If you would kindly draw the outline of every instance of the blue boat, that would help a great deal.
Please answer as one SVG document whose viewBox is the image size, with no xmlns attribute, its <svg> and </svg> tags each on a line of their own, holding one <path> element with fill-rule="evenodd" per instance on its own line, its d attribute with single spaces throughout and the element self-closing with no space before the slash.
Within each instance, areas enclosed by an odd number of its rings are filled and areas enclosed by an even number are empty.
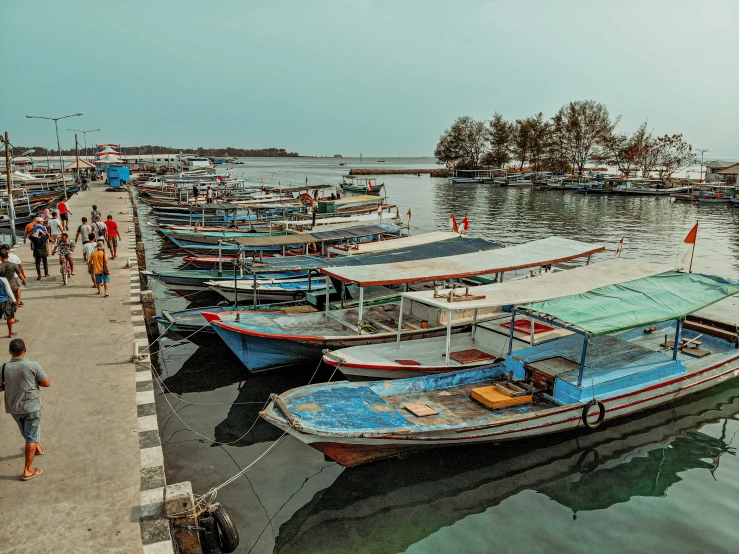
<svg viewBox="0 0 739 554">
<path fill-rule="evenodd" d="M 678 400 L 739 376 L 739 326 L 691 314 L 739 292 L 739 282 L 711 276 L 674 271 L 603 287 L 581 294 L 513 308 L 508 353 L 504 360 L 482 368 L 390 381 L 321 383 L 300 387 L 272 397 L 269 406 L 259 414 L 271 423 L 345 466 L 353 466 L 423 448 L 501 442 L 578 429 L 595 429 L 605 422 Z M 518 313 L 572 333 L 560 339 L 512 351 L 515 319 Z"/>
<path fill-rule="evenodd" d="M 280 314 L 251 316 L 238 322 L 221 322 L 215 314 L 212 323 L 213 327 L 251 372 L 287 365 L 319 361 L 323 350 L 395 341 L 398 335 L 402 340 L 421 339 L 445 335 L 450 328 L 456 333 L 468 331 L 473 319 L 472 313 L 464 312 L 449 318 L 439 310 L 413 311 L 402 317 L 399 299 L 395 295 L 384 305 L 365 308 L 363 301 L 364 289 L 370 287 L 393 287 L 468 278 L 491 274 L 502 274 L 506 272 L 549 265 L 555 262 L 589 257 L 605 247 L 556 237 L 503 248 L 419 260 L 339 267 L 324 267 L 320 271 L 335 282 L 360 286 L 358 307 L 315 313 L 285 316 Z"/>
</svg>

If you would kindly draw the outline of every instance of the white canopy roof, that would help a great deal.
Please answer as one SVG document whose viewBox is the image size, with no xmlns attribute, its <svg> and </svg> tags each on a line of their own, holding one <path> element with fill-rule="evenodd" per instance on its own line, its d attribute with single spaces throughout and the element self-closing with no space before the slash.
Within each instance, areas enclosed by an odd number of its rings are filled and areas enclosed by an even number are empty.
<svg viewBox="0 0 739 554">
<path fill-rule="evenodd" d="M 554 236 L 548 238 L 494 250 L 408 262 L 399 262 L 366 266 L 340 267 L 322 268 L 323 273 L 344 282 L 356 283 L 362 286 L 373 286 L 442 280 L 511 271 L 526 268 L 562 262 L 590 255 L 605 250 L 604 246 Z"/>
<path fill-rule="evenodd" d="M 315 227 L 326 225 L 330 225 L 342 223 L 371 222 L 375 223 L 393 223 L 395 220 L 395 213 L 383 212 L 381 219 L 376 212 L 368 214 L 350 216 L 338 216 L 322 218 L 316 218 Z M 313 223 L 311 219 L 296 219 L 294 220 L 283 220 L 270 222 L 274 226 L 297 227 L 304 227 L 309 226 Z"/>
<path fill-rule="evenodd" d="M 434 291 L 402 293 L 405 298 L 445 310 L 456 310 L 486 308 L 510 305 L 521 305 L 580 294 L 605 286 L 622 283 L 671 271 L 675 269 L 664 265 L 624 259 L 612 259 L 612 260 L 564 271 L 548 273 L 529 278 L 513 280 L 508 282 L 473 287 L 469 289 L 469 295 L 484 296 L 482 299 L 450 302 L 445 298 L 434 298 Z M 457 296 L 464 294 L 464 289 L 457 288 Z M 450 288 L 439 292 L 445 295 L 449 294 Z"/>
<path fill-rule="evenodd" d="M 457 238 L 460 234 L 452 232 L 431 232 L 417 235 L 389 240 L 377 241 L 355 244 L 349 251 L 340 251 L 336 248 L 330 246 L 329 253 L 339 252 L 343 255 L 351 255 L 391 251 L 397 249 L 428 244 L 445 240 Z"/>
</svg>

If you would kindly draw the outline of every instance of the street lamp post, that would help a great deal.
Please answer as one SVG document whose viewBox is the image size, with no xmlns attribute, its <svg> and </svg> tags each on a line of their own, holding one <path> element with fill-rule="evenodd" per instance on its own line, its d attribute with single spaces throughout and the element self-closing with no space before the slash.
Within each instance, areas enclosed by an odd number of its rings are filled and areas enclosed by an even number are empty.
<svg viewBox="0 0 739 554">
<path fill-rule="evenodd" d="M 64 168 L 61 148 L 60 145 L 58 130 L 58 121 L 62 119 L 79 116 L 83 116 L 83 113 L 76 113 L 78 114 L 73 114 L 56 118 L 41 116 L 36 116 L 26 115 L 27 118 L 34 118 L 45 119 L 54 121 L 57 141 L 58 151 L 60 163 L 60 168 L 63 186 L 64 188 L 64 199 L 67 200 L 67 190 L 66 183 L 64 179 Z"/>
<path fill-rule="evenodd" d="M 86 131 L 82 130 L 70 129 L 69 128 L 66 130 L 71 131 L 79 132 L 83 133 L 83 139 L 85 146 L 85 155 L 86 159 L 88 156 L 88 152 L 86 142 L 86 133 L 91 132 L 101 131 L 101 129 L 97 129 L 87 130 Z M 89 162 L 89 158 L 87 161 Z"/>
<path fill-rule="evenodd" d="M 695 149 L 701 153 L 701 166 L 700 177 L 700 181 L 703 182 L 703 177 L 704 157 L 704 153 L 710 150 L 707 149 Z"/>
</svg>

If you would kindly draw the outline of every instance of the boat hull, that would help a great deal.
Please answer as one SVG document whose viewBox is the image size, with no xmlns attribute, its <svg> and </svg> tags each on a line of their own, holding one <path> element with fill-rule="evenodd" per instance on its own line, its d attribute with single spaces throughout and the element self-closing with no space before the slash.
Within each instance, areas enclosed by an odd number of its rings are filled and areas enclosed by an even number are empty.
<svg viewBox="0 0 739 554">
<path fill-rule="evenodd" d="M 584 428 L 584 403 L 576 403 L 558 407 L 525 417 L 510 418 L 493 424 L 474 427 L 456 427 L 440 430 L 401 431 L 376 435 L 364 433 L 353 436 L 314 434 L 288 422 L 276 407 L 273 400 L 260 415 L 268 421 L 343 465 L 351 467 L 395 456 L 422 448 L 483 443 L 497 443 Z M 655 381 L 646 386 L 629 392 L 620 391 L 608 397 L 599 398 L 605 409 L 604 421 L 610 421 L 672 402 L 698 392 L 712 388 L 739 376 L 739 356 L 735 355 L 728 359 L 705 368 Z M 588 414 L 588 419 L 593 422 L 598 416 L 598 409 L 592 409 Z"/>
</svg>

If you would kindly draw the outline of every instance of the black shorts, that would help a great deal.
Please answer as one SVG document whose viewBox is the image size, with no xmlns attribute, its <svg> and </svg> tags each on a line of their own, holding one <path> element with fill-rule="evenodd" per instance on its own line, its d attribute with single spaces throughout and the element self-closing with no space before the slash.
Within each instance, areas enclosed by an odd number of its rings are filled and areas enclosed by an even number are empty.
<svg viewBox="0 0 739 554">
<path fill-rule="evenodd" d="M 15 310 L 15 304 L 11 301 L 8 300 L 0 303 L 0 314 L 7 320 L 14 318 Z"/>
<path fill-rule="evenodd" d="M 60 219 L 63 221 L 68 221 L 69 219 L 68 213 L 63 213 L 61 214 L 60 215 Z"/>
</svg>

